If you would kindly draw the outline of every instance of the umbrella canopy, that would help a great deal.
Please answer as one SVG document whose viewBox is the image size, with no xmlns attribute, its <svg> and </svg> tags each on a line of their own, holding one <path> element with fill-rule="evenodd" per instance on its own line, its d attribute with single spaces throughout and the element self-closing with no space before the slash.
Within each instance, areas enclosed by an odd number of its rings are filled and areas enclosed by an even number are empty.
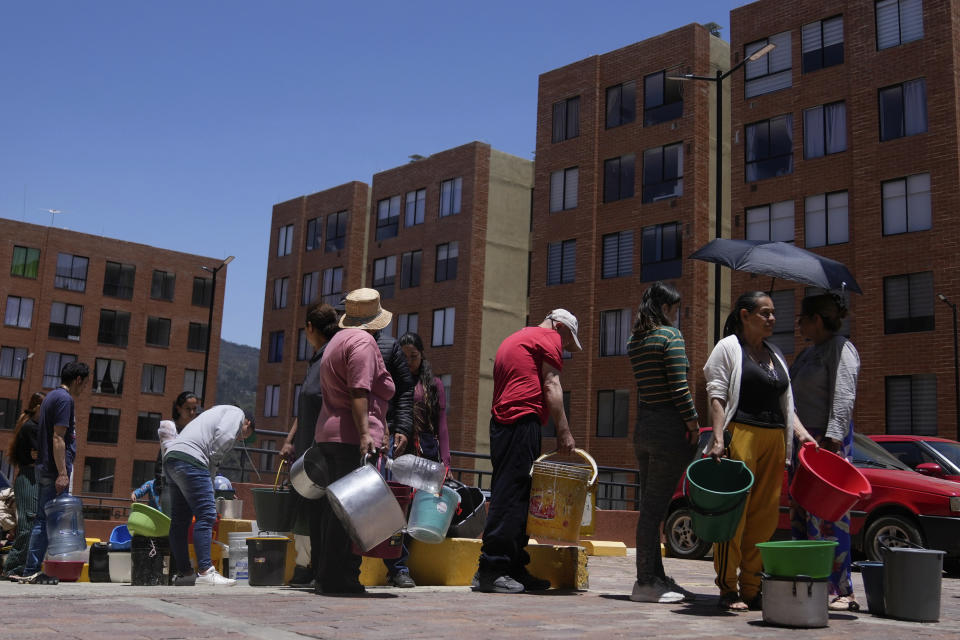
<svg viewBox="0 0 960 640">
<path fill-rule="evenodd" d="M 841 263 L 788 243 L 744 240 L 719 238 L 712 241 L 689 256 L 690 258 L 722 264 L 736 270 L 804 283 L 828 290 L 849 290 L 856 293 L 863 293 L 860 287 L 847 267 Z"/>
</svg>

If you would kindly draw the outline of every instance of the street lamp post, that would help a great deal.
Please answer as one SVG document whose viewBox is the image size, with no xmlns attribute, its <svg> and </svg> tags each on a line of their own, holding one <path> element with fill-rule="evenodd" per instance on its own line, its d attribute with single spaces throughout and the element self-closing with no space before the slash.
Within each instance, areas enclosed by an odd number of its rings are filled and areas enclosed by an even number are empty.
<svg viewBox="0 0 960 640">
<path fill-rule="evenodd" d="M 960 345 L 958 345 L 958 327 L 957 323 L 958 317 L 958 310 L 957 305 L 953 303 L 942 294 L 937 294 L 938 299 L 949 306 L 952 310 L 953 328 L 954 370 L 955 403 L 956 417 L 956 433 L 957 439 L 960 439 Z"/>
<path fill-rule="evenodd" d="M 723 177 L 723 165 L 722 161 L 723 149 L 723 129 L 722 122 L 723 114 L 722 87 L 723 81 L 729 77 L 748 62 L 757 61 L 772 51 L 777 46 L 769 43 L 747 57 L 726 71 L 717 68 L 715 76 L 701 76 L 693 74 L 685 74 L 678 76 L 668 76 L 674 80 L 696 80 L 712 82 L 716 87 L 716 107 L 715 198 L 715 238 L 721 238 L 723 234 L 723 222 L 722 213 L 723 197 L 722 193 Z M 721 322 L 720 301 L 722 293 L 721 280 L 721 266 L 718 262 L 714 267 L 714 343 L 718 342 L 720 338 Z"/>
<path fill-rule="evenodd" d="M 19 419 L 22 408 L 21 394 L 24 375 L 26 365 L 26 361 L 33 357 L 34 353 L 30 352 L 25 357 L 19 358 L 20 362 L 20 366 L 18 386 L 16 408 L 16 419 Z"/>
<path fill-rule="evenodd" d="M 216 293 L 217 273 L 235 259 L 232 255 L 226 258 L 219 266 L 212 268 L 201 266 L 201 269 L 212 273 L 212 278 L 211 295 L 209 304 L 208 323 L 206 338 L 203 373 L 203 381 L 201 399 L 201 407 L 207 408 L 205 401 L 208 382 L 208 369 L 213 317 Z"/>
</svg>

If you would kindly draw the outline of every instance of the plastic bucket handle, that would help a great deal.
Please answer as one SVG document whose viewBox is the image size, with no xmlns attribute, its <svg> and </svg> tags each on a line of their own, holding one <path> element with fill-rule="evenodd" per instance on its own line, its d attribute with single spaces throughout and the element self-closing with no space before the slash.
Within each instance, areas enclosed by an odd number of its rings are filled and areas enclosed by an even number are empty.
<svg viewBox="0 0 960 640">
<path fill-rule="evenodd" d="M 276 476 L 274 485 L 273 490 L 276 494 L 278 490 L 279 479 L 281 472 L 286 461 L 285 459 L 281 458 L 281 459 Z"/>
<path fill-rule="evenodd" d="M 909 540 L 886 534 L 882 534 L 877 537 L 878 544 L 885 549 L 894 549 L 898 547 L 893 547 L 886 541 L 890 541 L 894 540 L 906 547 L 922 550 L 927 550 L 926 548 Z"/>
<path fill-rule="evenodd" d="M 593 475 L 591 479 L 588 483 L 588 487 L 593 486 L 596 482 L 598 475 L 598 468 L 594 459 L 584 450 L 576 448 L 573 451 L 588 462 L 592 469 Z M 542 455 L 535 460 L 534 464 L 558 453 L 559 451 L 555 450 Z M 531 466 L 529 474 L 532 478 L 534 471 L 534 466 Z"/>
</svg>

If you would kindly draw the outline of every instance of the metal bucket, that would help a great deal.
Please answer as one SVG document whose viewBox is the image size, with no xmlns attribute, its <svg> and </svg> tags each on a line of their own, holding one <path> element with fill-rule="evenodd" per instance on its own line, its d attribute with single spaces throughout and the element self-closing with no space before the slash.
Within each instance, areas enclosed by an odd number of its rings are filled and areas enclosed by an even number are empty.
<svg viewBox="0 0 960 640">
<path fill-rule="evenodd" d="M 243 505 L 243 500 L 218 498 L 216 500 L 217 514 L 223 519 L 242 519 Z"/>
<path fill-rule="evenodd" d="M 326 464 L 320 449 L 316 447 L 311 447 L 290 467 L 290 482 L 299 495 L 307 499 L 314 500 L 322 498 L 325 494 L 329 479 Z"/>
<path fill-rule="evenodd" d="M 352 539 L 363 552 L 367 552 L 402 529 L 406 523 L 403 511 L 389 486 L 374 466 L 367 464 L 367 458 L 365 455 L 360 467 L 327 486 L 326 495 L 334 512 Z"/>
<path fill-rule="evenodd" d="M 828 626 L 829 614 L 829 591 L 827 578 L 817 579 L 806 576 L 781 577 L 764 574 L 762 584 L 763 621 L 767 624 L 779 626 L 802 628 L 820 628 Z"/>
</svg>

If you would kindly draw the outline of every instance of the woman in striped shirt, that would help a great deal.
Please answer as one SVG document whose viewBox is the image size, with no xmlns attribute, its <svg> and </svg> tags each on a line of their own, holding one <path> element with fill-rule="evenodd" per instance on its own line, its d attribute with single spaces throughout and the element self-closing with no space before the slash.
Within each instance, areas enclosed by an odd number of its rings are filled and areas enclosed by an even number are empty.
<svg viewBox="0 0 960 640">
<path fill-rule="evenodd" d="M 678 291 L 668 284 L 656 282 L 644 292 L 628 347 L 628 351 L 638 390 L 638 415 L 634 438 L 634 446 L 638 461 L 641 504 L 636 533 L 636 550 L 637 578 L 630 599 L 639 602 L 675 603 L 694 597 L 665 574 L 660 553 L 660 523 L 665 518 L 673 492 L 693 454 L 700 433 L 697 415 L 687 381 L 688 365 L 683 337 L 677 327 L 681 297 Z"/>
</svg>

